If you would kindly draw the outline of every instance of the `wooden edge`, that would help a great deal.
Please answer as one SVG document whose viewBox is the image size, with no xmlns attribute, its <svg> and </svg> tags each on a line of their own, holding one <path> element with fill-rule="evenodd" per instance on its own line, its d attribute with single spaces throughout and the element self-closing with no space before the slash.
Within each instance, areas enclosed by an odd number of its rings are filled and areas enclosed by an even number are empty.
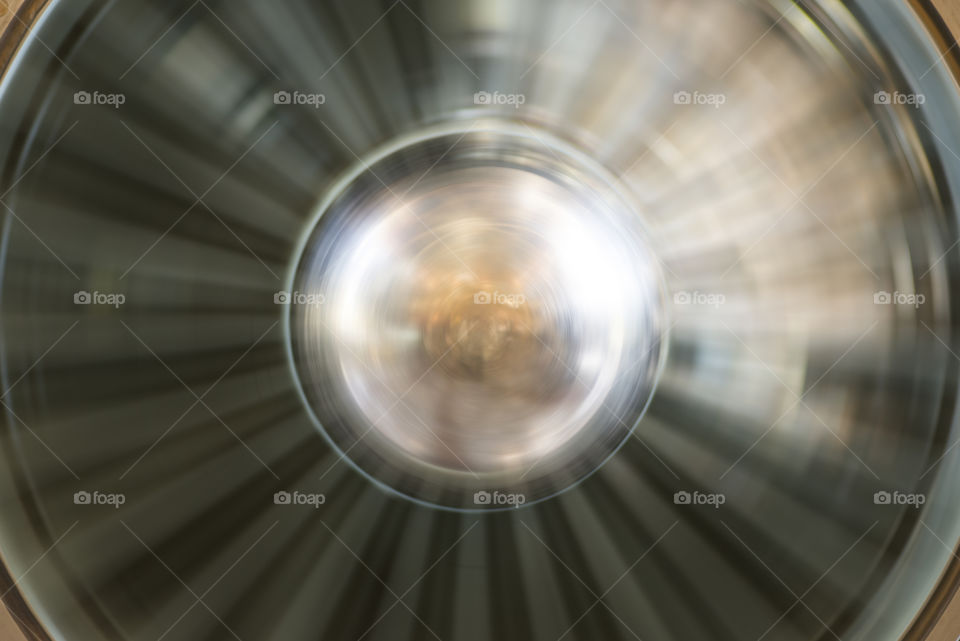
<svg viewBox="0 0 960 641">
<path fill-rule="evenodd" d="M 0 75 L 8 68 L 9 64 L 29 33 L 30 27 L 46 6 L 50 0 L 0 0 L 0 43 Z"/>
<path fill-rule="evenodd" d="M 935 7 L 940 16 L 943 20 L 951 33 L 955 34 L 960 33 L 960 4 L 955 0 L 931 0 L 931 4 Z"/>
<path fill-rule="evenodd" d="M 926 641 L 960 641 L 960 559 L 960 547 L 953 551 L 953 559 L 941 575 L 938 588 L 918 614 L 908 638 Z M 908 0 L 940 50 L 943 57 L 942 62 L 950 71 L 960 88 L 960 46 L 957 41 L 960 36 L 960 0 Z"/>
<path fill-rule="evenodd" d="M 0 609 L 0 637 L 6 641 L 52 641 L 50 637 L 21 595 L 7 568 L 0 562 L 0 599 L 5 607 Z M 0 76 L 1 78 L 29 33 L 29 28 L 45 7 L 49 0 L 0 0 Z"/>
<path fill-rule="evenodd" d="M 938 63 L 947 67 L 956 82 L 960 83 L 960 48 L 957 44 L 960 33 L 960 0 L 903 0 L 913 8 L 916 15 L 920 18 L 928 33 L 934 41 L 941 53 L 943 59 Z"/>
</svg>

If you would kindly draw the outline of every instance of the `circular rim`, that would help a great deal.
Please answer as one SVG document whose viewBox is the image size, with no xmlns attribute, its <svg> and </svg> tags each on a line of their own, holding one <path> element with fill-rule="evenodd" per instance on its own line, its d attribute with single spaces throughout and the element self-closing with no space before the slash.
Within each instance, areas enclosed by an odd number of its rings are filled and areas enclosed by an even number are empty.
<svg viewBox="0 0 960 641">
<path fill-rule="evenodd" d="M 939 629 L 948 616 L 960 617 L 960 542 L 954 548 L 951 556 L 936 586 L 928 596 L 922 609 L 918 611 L 910 627 L 904 636 L 902 641 L 955 641 L 952 635 Z M 905 0 L 922 24 L 926 33 L 933 42 L 956 85 L 955 89 L 960 90 L 960 36 L 960 23 L 957 19 L 949 20 L 940 9 L 960 11 L 960 3 L 956 0 Z M 945 636 L 934 636 L 943 631 Z"/>
<path fill-rule="evenodd" d="M 904 639 L 927 638 L 944 613 L 949 610 L 949 602 L 960 587 L 960 562 L 955 556 L 946 569 L 943 577 L 927 601 L 923 611 L 917 614 L 917 618 Z M 932 26 L 941 32 L 935 39 L 937 48 L 950 63 L 951 74 L 955 80 L 960 69 L 960 52 L 954 50 L 950 43 L 956 40 L 944 23 L 940 13 L 930 0 L 905 0 L 913 6 L 917 16 L 929 18 L 923 21 L 930 37 L 934 39 L 934 33 L 930 30 Z M 0 79 L 15 64 L 28 31 L 25 27 L 19 29 L 12 25 L 0 40 L 0 53 L 8 56 L 0 61 Z M 18 14 L 25 13 L 31 26 L 41 18 L 44 11 L 57 4 L 55 0 L 24 0 Z M 31 622 L 36 622 L 45 638 L 51 638 L 39 623 L 35 614 L 28 609 Z M 11 584 L 9 594 L 4 600 L 10 599 L 14 594 L 20 596 L 20 588 Z M 0 584 L 10 577 L 4 560 L 0 580 Z M 8 54 L 7 49 L 15 38 L 19 38 Z M 36 8 L 34 12 L 22 11 L 27 7 Z M 11 36 L 12 32 L 21 32 L 16 36 Z"/>
<path fill-rule="evenodd" d="M 546 131 L 533 132 L 527 127 L 478 118 L 465 130 L 463 120 L 434 125 L 419 132 L 398 137 L 379 146 L 355 163 L 327 188 L 304 227 L 293 252 L 294 258 L 288 266 L 282 285 L 285 291 L 294 291 L 301 260 L 323 215 L 347 188 L 379 162 L 415 143 L 468 132 L 506 134 L 531 142 L 554 145 L 557 151 L 598 171 L 597 177 L 636 209 L 629 190 L 614 176 L 600 167 L 578 148 Z M 634 422 L 607 455 L 588 473 L 563 488 L 520 505 L 497 507 L 456 507 L 430 502 L 407 494 L 374 477 L 356 463 L 330 436 L 315 413 L 303 386 L 300 374 L 297 369 L 294 351 L 292 305 L 285 305 L 282 311 L 282 329 L 288 370 L 294 381 L 297 394 L 315 428 L 340 459 L 348 463 L 351 468 L 381 490 L 424 507 L 450 512 L 472 514 L 485 514 L 523 509 L 551 499 L 580 485 L 605 466 L 632 436 L 653 400 L 668 355 L 670 340 L 669 306 L 666 299 L 667 286 L 662 271 L 658 266 L 655 274 L 660 296 L 660 314 L 664 322 L 657 337 L 652 342 L 658 353 L 649 393 Z"/>
</svg>

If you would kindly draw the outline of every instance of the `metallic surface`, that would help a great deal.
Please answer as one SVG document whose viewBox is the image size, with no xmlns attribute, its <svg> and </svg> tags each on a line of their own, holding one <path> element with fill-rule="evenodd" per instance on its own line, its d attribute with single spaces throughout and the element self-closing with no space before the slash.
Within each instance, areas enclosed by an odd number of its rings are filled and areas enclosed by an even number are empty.
<svg viewBox="0 0 960 641">
<path fill-rule="evenodd" d="M 1 86 L 4 224 L 2 298 L 4 456 L 0 549 L 20 588 L 54 638 L 520 638 L 896 639 L 905 635 L 952 554 L 957 537 L 956 376 L 956 85 L 918 18 L 896 2 L 731 2 L 292 3 L 281 8 L 252 3 L 55 3 Z M 523 509 L 499 512 L 474 498 L 485 490 L 525 498 Z M 323 507 L 276 504 L 275 491 L 323 492 Z M 118 509 L 73 502 L 85 490 L 125 496 Z M 122 106 L 76 104 L 78 90 L 126 97 Z M 123 305 L 74 305 L 80 290 L 124 297 Z M 925 497 L 922 508 L 878 502 L 883 492 Z M 277 102 L 277 92 L 324 97 L 314 105 Z M 724 499 L 720 507 L 685 503 L 684 493 Z M 880 91 L 914 103 L 877 100 Z"/>
<path fill-rule="evenodd" d="M 545 135 L 523 127 L 511 132 L 498 123 L 475 121 L 465 131 L 431 132 L 360 166 L 361 173 L 322 209 L 317 229 L 310 232 L 291 287 L 292 349 L 306 397 L 316 413 L 319 429 L 328 429 L 334 442 L 386 484 L 429 501 L 462 487 L 462 495 L 445 497 L 452 507 L 472 507 L 474 492 L 491 487 L 523 494 L 528 503 L 565 489 L 608 459 L 629 435 L 650 398 L 661 361 L 661 334 L 666 328 L 660 268 L 647 245 L 638 212 L 609 179 L 558 143 L 545 147 Z"/>
</svg>

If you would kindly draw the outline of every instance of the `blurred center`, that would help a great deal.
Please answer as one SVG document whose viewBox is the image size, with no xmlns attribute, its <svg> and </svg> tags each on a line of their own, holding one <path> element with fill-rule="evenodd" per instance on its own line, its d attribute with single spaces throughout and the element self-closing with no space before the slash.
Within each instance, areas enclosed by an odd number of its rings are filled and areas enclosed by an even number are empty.
<svg viewBox="0 0 960 641">
<path fill-rule="evenodd" d="M 601 172 L 579 157 L 514 134 L 476 132 L 458 136 L 436 136 L 401 147 L 368 164 L 328 203 L 305 246 L 295 280 L 290 329 L 295 363 L 305 396 L 323 430 L 352 461 L 393 488 L 428 499 L 481 487 L 521 487 L 534 494 L 555 493 L 597 468 L 629 435 L 651 394 L 659 360 L 660 276 L 644 240 L 638 214 Z"/>
</svg>

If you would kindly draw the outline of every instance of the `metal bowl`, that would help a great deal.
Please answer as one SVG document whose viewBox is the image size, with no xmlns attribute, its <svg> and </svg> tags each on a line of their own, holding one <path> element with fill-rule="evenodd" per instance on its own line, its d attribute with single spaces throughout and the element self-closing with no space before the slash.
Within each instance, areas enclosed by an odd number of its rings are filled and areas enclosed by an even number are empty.
<svg viewBox="0 0 960 641">
<path fill-rule="evenodd" d="M 14 586 L 51 639 L 114 639 L 698 639 L 894 641 L 924 635 L 960 534 L 956 339 L 960 94 L 947 66 L 951 56 L 913 6 L 891 0 L 643 0 L 544 0 L 201 2 L 54 0 L 40 12 L 0 83 L 0 410 L 1 553 Z"/>
</svg>

